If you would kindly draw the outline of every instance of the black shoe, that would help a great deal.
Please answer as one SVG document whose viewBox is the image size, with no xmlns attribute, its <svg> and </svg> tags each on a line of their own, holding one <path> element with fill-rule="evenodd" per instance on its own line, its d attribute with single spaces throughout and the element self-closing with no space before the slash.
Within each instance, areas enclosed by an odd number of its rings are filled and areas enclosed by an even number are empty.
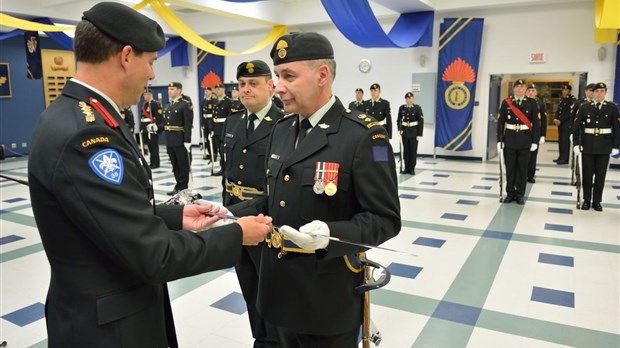
<svg viewBox="0 0 620 348">
<path fill-rule="evenodd" d="M 149 167 L 152 169 L 156 169 L 160 167 L 159 165 L 150 165 Z"/>
<path fill-rule="evenodd" d="M 531 183 L 535 183 L 537 181 L 533 178 L 529 178 L 528 177 L 527 182 Z"/>
<path fill-rule="evenodd" d="M 400 174 L 406 174 L 409 172 L 402 170 L 401 169 Z"/>
<path fill-rule="evenodd" d="M 590 208 L 590 202 L 584 202 L 581 207 L 581 210 L 589 210 Z"/>
<path fill-rule="evenodd" d="M 173 190 L 168 192 L 167 191 L 166 195 L 172 196 L 178 193 L 180 191 L 176 190 Z"/>
<path fill-rule="evenodd" d="M 520 197 L 516 198 L 516 200 L 517 204 L 522 205 L 526 204 L 525 203 L 524 199 Z"/>
<path fill-rule="evenodd" d="M 553 162 L 558 162 L 559 159 L 554 159 Z"/>
<path fill-rule="evenodd" d="M 559 161 L 559 160 L 555 163 L 558 165 L 563 165 L 568 164 L 568 161 Z"/>
<path fill-rule="evenodd" d="M 599 203 L 593 203 L 592 207 L 593 207 L 594 210 L 599 212 L 603 211 L 602 205 Z"/>
<path fill-rule="evenodd" d="M 510 196 L 506 196 L 508 197 L 505 197 L 503 203 L 510 203 L 514 201 L 515 200 L 514 197 Z"/>
<path fill-rule="evenodd" d="M 208 160 L 209 158 L 209 156 L 205 155 L 203 156 L 203 160 Z"/>
<path fill-rule="evenodd" d="M 222 171 L 220 170 L 221 171 L 214 172 L 213 171 L 212 176 L 220 176 L 222 175 Z"/>
</svg>

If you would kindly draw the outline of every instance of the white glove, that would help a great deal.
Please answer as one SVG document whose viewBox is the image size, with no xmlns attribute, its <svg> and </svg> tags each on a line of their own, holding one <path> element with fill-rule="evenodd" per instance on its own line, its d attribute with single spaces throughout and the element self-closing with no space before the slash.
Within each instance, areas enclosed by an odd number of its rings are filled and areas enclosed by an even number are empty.
<svg viewBox="0 0 620 348">
<path fill-rule="evenodd" d="M 574 155 L 579 155 L 581 152 L 581 146 L 577 145 L 573 147 L 573 151 Z"/>
<path fill-rule="evenodd" d="M 569 136 L 569 140 L 572 144 L 573 140 L 573 134 L 570 134 Z"/>
<path fill-rule="evenodd" d="M 157 125 L 153 123 L 150 124 L 146 126 L 147 130 L 150 134 L 156 134 L 158 129 Z"/>
<path fill-rule="evenodd" d="M 498 142 L 497 145 L 497 150 L 500 151 L 504 148 L 504 146 L 503 142 Z"/>
<path fill-rule="evenodd" d="M 141 123 L 150 123 L 151 121 L 151 119 L 147 118 L 141 118 Z"/>
<path fill-rule="evenodd" d="M 299 228 L 299 231 L 287 225 L 281 227 L 280 232 L 290 240 L 303 249 L 313 250 L 324 249 L 329 245 L 329 239 L 318 236 L 320 235 L 329 237 L 330 233 L 329 228 L 325 222 L 319 220 L 315 220 Z"/>
<path fill-rule="evenodd" d="M 184 146 L 189 153 L 191 148 L 191 143 L 184 143 Z"/>
<path fill-rule="evenodd" d="M 539 142 L 540 146 L 541 145 L 545 143 L 545 136 L 541 136 Z"/>
<path fill-rule="evenodd" d="M 617 156 L 620 152 L 620 150 L 617 148 L 613 148 L 611 151 L 611 155 L 613 156 Z"/>
<path fill-rule="evenodd" d="M 530 151 L 532 152 L 537 150 L 538 146 L 537 144 L 533 143 L 532 145 L 531 143 Z"/>
<path fill-rule="evenodd" d="M 416 139 L 418 141 L 420 141 L 422 137 L 423 136 L 417 136 Z"/>
</svg>

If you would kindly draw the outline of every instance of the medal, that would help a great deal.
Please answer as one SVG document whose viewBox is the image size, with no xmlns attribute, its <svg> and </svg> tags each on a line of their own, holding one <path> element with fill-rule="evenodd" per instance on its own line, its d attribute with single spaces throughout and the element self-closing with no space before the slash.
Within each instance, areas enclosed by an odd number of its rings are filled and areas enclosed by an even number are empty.
<svg viewBox="0 0 620 348">
<path fill-rule="evenodd" d="M 322 194 L 325 190 L 325 187 L 322 181 L 316 180 L 313 186 L 313 189 L 314 193 L 318 194 Z"/>
<path fill-rule="evenodd" d="M 324 190 L 326 195 L 331 196 L 335 195 L 337 192 L 337 187 L 335 183 L 331 181 L 325 185 L 325 189 Z"/>
</svg>

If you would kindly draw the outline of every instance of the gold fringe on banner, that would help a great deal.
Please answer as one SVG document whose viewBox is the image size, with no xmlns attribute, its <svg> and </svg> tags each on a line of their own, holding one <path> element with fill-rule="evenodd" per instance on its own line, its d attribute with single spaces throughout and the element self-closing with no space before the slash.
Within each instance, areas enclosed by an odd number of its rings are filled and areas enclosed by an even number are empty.
<svg viewBox="0 0 620 348">
<path fill-rule="evenodd" d="M 58 32 L 62 31 L 71 30 L 75 30 L 75 26 L 60 26 L 44 24 L 39 23 L 21 19 L 10 16 L 0 12 L 0 25 L 28 31 Z"/>
</svg>

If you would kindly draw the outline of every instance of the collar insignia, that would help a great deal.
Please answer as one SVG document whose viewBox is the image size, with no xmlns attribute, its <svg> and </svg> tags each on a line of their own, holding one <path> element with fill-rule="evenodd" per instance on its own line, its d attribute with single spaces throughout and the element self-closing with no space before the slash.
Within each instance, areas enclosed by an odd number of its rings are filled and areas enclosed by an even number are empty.
<svg viewBox="0 0 620 348">
<path fill-rule="evenodd" d="M 323 129 L 326 129 L 330 127 L 331 126 L 325 123 L 321 123 L 323 124 L 320 124 L 317 126 Z"/>
<path fill-rule="evenodd" d="M 83 101 L 80 101 L 78 104 L 85 116 L 85 121 L 89 123 L 95 122 L 95 117 L 94 115 L 91 107 Z"/>
</svg>

